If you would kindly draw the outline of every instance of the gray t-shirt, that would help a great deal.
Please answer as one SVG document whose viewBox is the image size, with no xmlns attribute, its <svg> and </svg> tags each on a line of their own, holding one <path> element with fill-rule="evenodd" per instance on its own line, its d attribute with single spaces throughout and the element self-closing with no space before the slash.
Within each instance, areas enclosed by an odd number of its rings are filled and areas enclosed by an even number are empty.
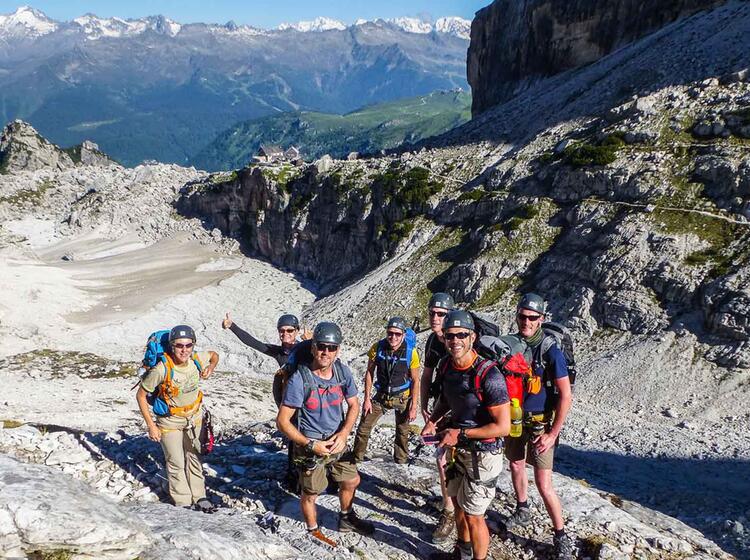
<svg viewBox="0 0 750 560">
<path fill-rule="evenodd" d="M 289 378 L 282 404 L 292 408 L 300 409 L 299 418 L 299 429 L 307 437 L 318 439 L 329 437 L 340 429 L 344 413 L 345 400 L 356 396 L 358 391 L 350 369 L 341 363 L 342 372 L 338 382 L 335 373 L 330 380 L 324 380 L 312 373 L 312 378 L 315 384 L 305 393 L 303 378 L 299 369 Z"/>
</svg>

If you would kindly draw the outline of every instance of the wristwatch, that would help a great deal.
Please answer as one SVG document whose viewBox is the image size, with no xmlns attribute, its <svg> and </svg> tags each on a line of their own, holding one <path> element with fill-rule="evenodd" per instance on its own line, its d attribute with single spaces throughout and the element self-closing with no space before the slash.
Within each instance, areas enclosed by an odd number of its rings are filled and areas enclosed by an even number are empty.
<svg viewBox="0 0 750 560">
<path fill-rule="evenodd" d="M 458 438 L 458 442 L 464 444 L 469 443 L 470 439 L 466 433 L 466 429 L 461 427 Z"/>
<path fill-rule="evenodd" d="M 304 447 L 306 449 L 304 450 L 314 453 L 314 450 L 315 440 L 311 439 L 310 438 Z"/>
</svg>

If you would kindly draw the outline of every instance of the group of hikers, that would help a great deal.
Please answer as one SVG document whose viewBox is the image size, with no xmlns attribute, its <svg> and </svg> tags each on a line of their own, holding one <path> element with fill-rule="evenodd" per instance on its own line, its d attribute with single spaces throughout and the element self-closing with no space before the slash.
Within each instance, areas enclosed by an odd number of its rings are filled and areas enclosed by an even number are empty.
<svg viewBox="0 0 750 560">
<path fill-rule="evenodd" d="M 280 367 L 274 378 L 273 395 L 278 407 L 277 427 L 289 441 L 288 484 L 296 484 L 302 515 L 310 537 L 335 548 L 336 541 L 322 532 L 317 522 L 316 499 L 332 483 L 337 486 L 340 505 L 338 531 L 372 535 L 375 529 L 372 523 L 359 517 L 352 506 L 360 478 L 357 465 L 365 460 L 370 435 L 378 420 L 391 409 L 395 411 L 394 463 L 408 463 L 410 426 L 420 412 L 425 423 L 421 433 L 422 445 L 435 445 L 443 509 L 432 535 L 434 544 L 447 544 L 456 532 L 456 544 L 450 552 L 434 554 L 431 558 L 487 559 L 490 537 L 485 515 L 494 498 L 505 455 L 508 461 L 517 505 L 505 523 L 508 528 L 527 526 L 532 522 L 528 501 L 527 464 L 533 467 L 534 481 L 552 522 L 555 558 L 574 558 L 574 541 L 565 531 L 561 504 L 552 484 L 553 455 L 572 400 L 572 360 L 559 336 L 547 328 L 545 300 L 534 292 L 523 295 L 516 307 L 517 332 L 501 336 L 497 330 L 488 333 L 487 323 L 472 313 L 455 308 L 453 298 L 447 293 L 434 293 L 428 304 L 431 331 L 420 360 L 415 333 L 402 317 L 392 317 L 386 324 L 385 337 L 373 344 L 368 353 L 361 412 L 357 385 L 350 369 L 338 358 L 344 338 L 339 326 L 331 322 L 319 322 L 311 333 L 303 330 L 295 315 L 282 315 L 277 322 L 280 345 L 261 342 L 235 324 L 228 313 L 221 324 L 248 346 L 275 359 Z M 154 366 L 146 370 L 136 397 L 152 440 L 162 442 L 170 493 L 175 505 L 211 512 L 214 506 L 206 497 L 200 454 L 201 404 L 200 379 L 209 378 L 219 360 L 216 352 L 194 352 L 196 337 L 192 328 L 184 325 L 152 335 L 152 339 L 162 337 L 163 350 Z M 351 450 L 347 441 L 360 417 Z"/>
</svg>

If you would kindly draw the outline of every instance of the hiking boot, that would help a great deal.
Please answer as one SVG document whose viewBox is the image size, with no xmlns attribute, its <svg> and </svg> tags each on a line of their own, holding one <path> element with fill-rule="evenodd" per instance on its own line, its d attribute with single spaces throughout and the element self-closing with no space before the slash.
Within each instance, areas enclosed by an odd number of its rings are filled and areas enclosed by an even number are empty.
<svg viewBox="0 0 750 560">
<path fill-rule="evenodd" d="M 193 506 L 196 511 L 201 511 L 201 512 L 210 514 L 215 512 L 217 508 L 213 503 L 206 498 L 200 498 Z"/>
<path fill-rule="evenodd" d="M 428 556 L 429 560 L 461 560 L 461 553 L 459 548 L 456 545 L 450 552 L 440 551 L 432 553 Z"/>
<path fill-rule="evenodd" d="M 308 530 L 308 535 L 316 542 L 318 542 L 334 548 L 339 544 L 334 540 L 330 538 L 323 534 L 320 528 L 317 528 L 313 530 Z"/>
<path fill-rule="evenodd" d="M 374 534 L 374 527 L 372 523 L 362 519 L 357 516 L 355 511 L 351 510 L 348 514 L 339 514 L 338 530 L 343 533 L 354 532 L 367 536 Z"/>
<path fill-rule="evenodd" d="M 432 543 L 439 544 L 446 542 L 452 535 L 455 525 L 455 511 L 442 510 L 438 524 L 432 535 Z"/>
<path fill-rule="evenodd" d="M 531 512 L 529 507 L 517 507 L 513 514 L 507 519 L 506 524 L 506 528 L 516 528 L 525 527 L 531 524 L 532 520 Z"/>
<path fill-rule="evenodd" d="M 450 552 L 439 551 L 441 552 L 432 553 L 428 556 L 429 560 L 461 560 L 460 550 L 459 552 L 457 548 Z"/>
<path fill-rule="evenodd" d="M 553 539 L 554 553 L 557 560 L 575 560 L 575 546 L 572 538 L 568 534 L 564 534 L 559 537 L 555 536 Z"/>
</svg>

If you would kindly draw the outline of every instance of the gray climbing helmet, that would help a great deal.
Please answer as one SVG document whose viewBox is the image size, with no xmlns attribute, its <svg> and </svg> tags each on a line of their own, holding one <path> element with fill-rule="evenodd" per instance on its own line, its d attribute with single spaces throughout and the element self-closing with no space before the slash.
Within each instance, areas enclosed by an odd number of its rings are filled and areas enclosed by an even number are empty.
<svg viewBox="0 0 750 560">
<path fill-rule="evenodd" d="M 184 325 L 177 325 L 170 330 L 169 338 L 169 342 L 171 343 L 178 339 L 186 338 L 190 339 L 194 342 L 196 342 L 196 336 L 194 330 L 190 326 Z"/>
<path fill-rule="evenodd" d="M 544 315 L 545 313 L 545 302 L 543 297 L 534 293 L 528 293 L 523 295 L 517 306 L 517 310 L 524 309 L 529 310 Z"/>
<path fill-rule="evenodd" d="M 291 314 L 283 314 L 277 321 L 277 329 L 284 327 L 292 327 L 296 329 L 300 329 L 300 324 L 298 319 L 295 315 Z"/>
<path fill-rule="evenodd" d="M 473 318 L 468 312 L 460 310 L 453 310 L 448 313 L 444 319 L 443 324 L 443 331 L 444 331 L 450 328 L 465 328 L 474 331 L 475 329 L 475 324 Z"/>
<path fill-rule="evenodd" d="M 342 343 L 343 338 L 341 330 L 338 325 L 332 322 L 321 322 L 316 325 L 313 331 L 313 336 L 312 340 L 315 342 L 321 342 L 339 345 Z"/>
<path fill-rule="evenodd" d="M 390 318 L 387 325 L 387 329 L 393 328 L 401 330 L 402 332 L 406 332 L 407 328 L 406 320 L 403 317 L 395 316 Z"/>
<path fill-rule="evenodd" d="M 455 304 L 453 298 L 449 294 L 442 292 L 438 292 L 433 294 L 428 303 L 428 308 L 440 308 L 450 310 L 454 308 Z"/>
</svg>

